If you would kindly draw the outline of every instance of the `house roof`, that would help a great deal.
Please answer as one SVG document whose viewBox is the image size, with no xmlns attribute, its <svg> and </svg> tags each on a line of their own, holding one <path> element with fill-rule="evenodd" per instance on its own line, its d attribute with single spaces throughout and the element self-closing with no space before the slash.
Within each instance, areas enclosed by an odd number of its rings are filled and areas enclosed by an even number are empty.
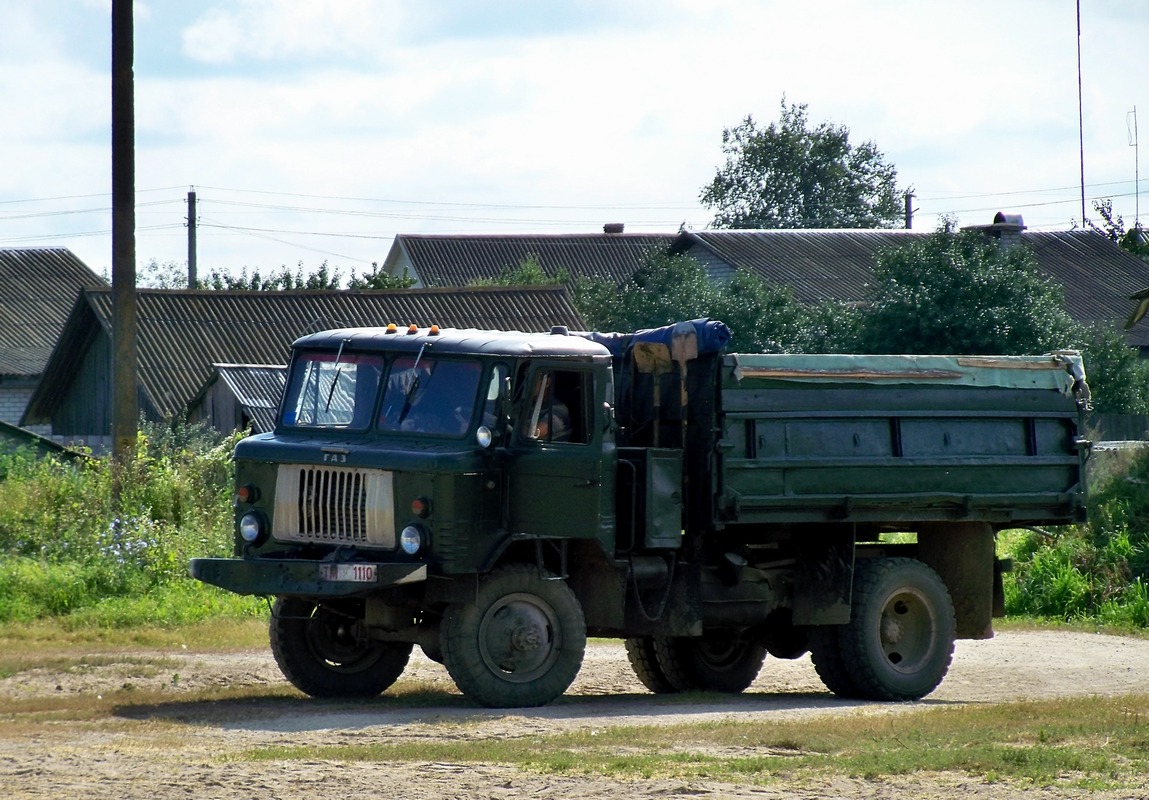
<svg viewBox="0 0 1149 800">
<path fill-rule="evenodd" d="M 798 300 L 809 303 L 832 299 L 849 302 L 863 301 L 873 277 L 874 258 L 880 250 L 907 242 L 907 237 L 921 237 L 928 234 L 904 230 L 766 230 L 758 231 L 726 230 L 680 233 L 671 250 L 691 254 L 717 275 L 739 268 L 751 270 L 769 283 L 789 286 Z M 1119 329 L 1135 306 L 1129 295 L 1149 287 L 1149 264 L 1121 249 L 1101 233 L 1085 229 L 1052 232 L 1020 231 L 1019 240 L 1033 248 L 1039 269 L 1064 286 L 1066 310 L 1077 322 L 1102 324 Z M 1133 347 L 1149 347 L 1149 319 L 1127 332 L 1126 340 Z"/>
<path fill-rule="evenodd" d="M 235 397 L 237 402 L 252 420 L 253 433 L 271 432 L 274 428 L 276 412 L 286 384 L 287 365 L 229 364 L 212 364 L 214 373 L 191 404 L 198 403 L 217 380 L 224 382 Z"/>
<path fill-rule="evenodd" d="M 619 283 L 626 281 L 644 262 L 650 249 L 665 250 L 674 240 L 674 234 L 600 233 L 594 234 L 519 235 L 397 235 L 384 263 L 384 270 L 391 274 L 401 274 L 404 259 L 410 264 L 419 283 L 426 286 L 465 286 L 494 278 L 533 255 L 549 277 L 564 269 L 573 281 L 586 276 L 607 279 Z"/>
<path fill-rule="evenodd" d="M 0 377 L 34 377 L 42 372 L 79 292 L 82 287 L 107 286 L 105 282 L 66 248 L 29 248 L 25 249 L 0 249 Z"/>
<path fill-rule="evenodd" d="M 173 290 L 138 290 L 137 295 L 139 383 L 143 398 L 161 418 L 180 415 L 210 377 L 213 363 L 285 364 L 292 341 L 305 334 L 338 327 L 374 326 L 391 322 L 458 327 L 534 331 L 547 331 L 555 324 L 577 329 L 586 327 L 564 287 L 484 287 L 467 289 L 433 289 L 359 292 L 343 291 L 237 292 Z M 77 300 L 26 410 L 23 424 L 47 423 L 64 396 L 92 340 L 99 335 L 111 336 L 112 302 L 111 289 L 87 289 Z"/>
</svg>

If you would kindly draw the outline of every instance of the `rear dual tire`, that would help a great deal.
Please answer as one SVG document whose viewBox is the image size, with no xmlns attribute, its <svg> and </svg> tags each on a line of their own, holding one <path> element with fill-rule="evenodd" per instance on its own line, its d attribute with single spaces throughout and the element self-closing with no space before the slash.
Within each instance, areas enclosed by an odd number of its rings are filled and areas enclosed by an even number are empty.
<svg viewBox="0 0 1149 800">
<path fill-rule="evenodd" d="M 954 608 L 945 585 L 935 571 L 923 563 L 908 557 L 859 561 L 855 569 L 851 623 L 843 626 L 825 626 L 811 629 L 810 641 L 813 664 L 828 689 L 845 698 L 895 701 L 916 700 L 929 694 L 941 683 L 951 663 L 955 636 Z"/>
<path fill-rule="evenodd" d="M 714 691 L 728 693 L 740 693 L 750 686 L 758 675 L 766 655 L 765 647 L 759 643 L 747 640 L 735 631 L 707 631 L 702 637 L 646 637 L 627 639 L 626 646 L 628 657 L 639 680 L 651 691 L 658 694 L 692 691 Z"/>
</svg>

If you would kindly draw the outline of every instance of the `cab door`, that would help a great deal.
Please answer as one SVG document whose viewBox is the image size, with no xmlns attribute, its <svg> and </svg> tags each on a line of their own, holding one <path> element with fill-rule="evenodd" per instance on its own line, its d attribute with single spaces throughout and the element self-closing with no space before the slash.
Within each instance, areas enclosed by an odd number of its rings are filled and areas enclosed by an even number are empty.
<svg viewBox="0 0 1149 800">
<path fill-rule="evenodd" d="M 609 371 L 558 365 L 535 364 L 520 384 L 520 393 L 514 408 L 514 428 L 509 449 L 507 508 L 511 533 L 518 535 L 565 538 L 603 537 L 613 530 L 614 477 L 606 454 L 614 452 L 612 434 L 606 429 L 602 399 L 609 383 Z"/>
</svg>

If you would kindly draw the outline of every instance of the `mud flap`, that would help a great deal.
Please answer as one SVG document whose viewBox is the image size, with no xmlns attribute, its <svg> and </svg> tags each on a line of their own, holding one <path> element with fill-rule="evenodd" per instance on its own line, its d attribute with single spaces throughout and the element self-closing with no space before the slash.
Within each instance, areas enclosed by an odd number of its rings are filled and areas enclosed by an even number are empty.
<svg viewBox="0 0 1149 800">
<path fill-rule="evenodd" d="M 802 548 L 802 560 L 794 590 L 792 616 L 794 625 L 843 625 L 850 621 L 854 558 L 854 544 L 852 530 L 837 530 L 810 537 Z"/>
</svg>

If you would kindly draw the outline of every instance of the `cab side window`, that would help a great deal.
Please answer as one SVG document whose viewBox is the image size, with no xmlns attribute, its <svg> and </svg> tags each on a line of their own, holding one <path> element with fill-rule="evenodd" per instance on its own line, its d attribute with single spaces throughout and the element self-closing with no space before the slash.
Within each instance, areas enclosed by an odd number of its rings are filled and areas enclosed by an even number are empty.
<svg viewBox="0 0 1149 800">
<path fill-rule="evenodd" d="M 546 443 L 564 443 L 585 444 L 590 441 L 588 418 L 590 377 L 588 373 L 566 370 L 547 370 L 534 373 L 527 401 L 521 412 L 519 434 L 524 439 Z"/>
</svg>

